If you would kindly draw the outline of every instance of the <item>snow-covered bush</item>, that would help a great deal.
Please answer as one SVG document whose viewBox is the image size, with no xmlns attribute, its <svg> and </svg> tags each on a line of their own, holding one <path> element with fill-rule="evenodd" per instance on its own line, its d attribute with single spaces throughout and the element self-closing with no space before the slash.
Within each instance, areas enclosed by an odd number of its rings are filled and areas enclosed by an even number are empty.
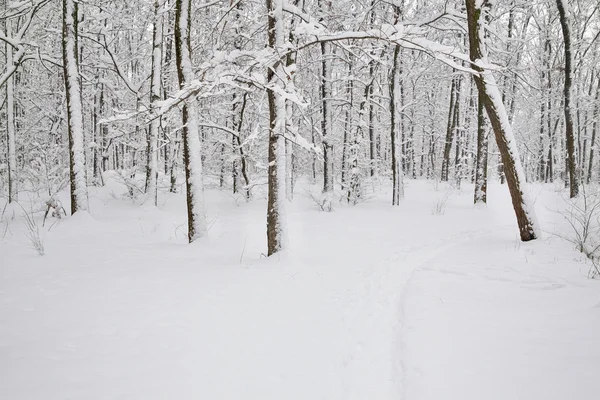
<svg viewBox="0 0 600 400">
<path fill-rule="evenodd" d="M 574 244 L 578 250 L 586 256 L 591 261 L 592 265 L 590 272 L 590 277 L 595 278 L 600 277 L 600 193 L 597 188 L 582 184 L 580 193 L 578 197 L 566 200 L 567 206 L 565 210 L 560 212 L 572 229 L 570 234 L 566 235 L 561 235 L 562 238 Z"/>
<path fill-rule="evenodd" d="M 28 212 L 23 209 L 23 213 L 25 222 L 26 229 L 27 229 L 25 233 L 30 243 L 32 248 L 41 256 L 45 254 L 45 251 L 43 239 L 40 234 L 39 225 L 37 221 L 33 212 Z"/>
<path fill-rule="evenodd" d="M 448 200 L 450 196 L 450 192 L 446 192 L 443 196 L 437 198 L 432 205 L 431 211 L 432 215 L 436 215 L 440 216 L 444 214 L 447 206 Z"/>
</svg>

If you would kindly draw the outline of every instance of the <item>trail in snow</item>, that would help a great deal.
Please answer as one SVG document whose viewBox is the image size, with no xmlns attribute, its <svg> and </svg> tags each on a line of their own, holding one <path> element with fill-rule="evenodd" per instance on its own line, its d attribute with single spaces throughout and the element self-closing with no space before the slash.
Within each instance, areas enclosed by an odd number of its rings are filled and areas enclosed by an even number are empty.
<svg viewBox="0 0 600 400">
<path fill-rule="evenodd" d="M 332 213 L 318 213 L 300 194 L 288 210 L 291 250 L 280 256 L 265 260 L 264 200 L 237 205 L 227 194 L 207 191 L 209 238 L 186 245 L 184 197 L 161 194 L 160 208 L 140 207 L 109 195 L 123 188 L 110 187 L 91 193 L 93 217 L 72 217 L 44 232 L 47 254 L 40 258 L 28 247 L 20 220 L 12 221 L 8 235 L 0 243 L 0 398 L 12 399 L 165 399 L 423 399 L 514 398 L 528 394 L 563 394 L 576 384 L 577 399 L 590 399 L 591 376 L 597 372 L 599 345 L 590 339 L 600 326 L 594 313 L 600 303 L 596 282 L 585 279 L 578 257 L 565 243 L 542 241 L 522 246 L 518 241 L 508 194 L 492 185 L 489 209 L 473 209 L 469 192 L 451 194 L 445 216 L 430 215 L 437 197 L 446 195 L 427 182 L 410 182 L 403 205 L 391 209 L 387 193 L 356 207 L 339 207 Z M 572 372 L 557 375 L 567 360 L 578 365 Z M 551 227 L 552 214 L 542 212 L 542 222 Z M 557 199 L 554 193 L 546 193 L 546 206 Z M 539 371 L 531 373 L 528 362 Z"/>
</svg>

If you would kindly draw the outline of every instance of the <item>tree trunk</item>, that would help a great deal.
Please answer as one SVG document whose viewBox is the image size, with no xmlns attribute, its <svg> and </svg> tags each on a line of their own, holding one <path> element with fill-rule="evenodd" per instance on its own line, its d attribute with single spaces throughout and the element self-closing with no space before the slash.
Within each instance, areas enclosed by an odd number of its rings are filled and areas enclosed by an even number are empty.
<svg viewBox="0 0 600 400">
<path fill-rule="evenodd" d="M 488 131 L 484 111 L 483 97 L 480 93 L 478 96 L 477 119 L 477 147 L 475 181 L 474 203 L 487 203 L 487 181 L 488 147 Z"/>
<path fill-rule="evenodd" d="M 441 181 L 448 181 L 449 176 L 450 156 L 451 151 L 452 147 L 454 126 L 454 121 L 455 113 L 454 109 L 456 104 L 455 98 L 456 96 L 456 92 L 457 78 L 453 77 L 451 84 L 450 94 L 450 98 L 448 116 L 446 136 L 444 146 L 444 150 L 442 162 L 442 168 L 440 177 Z"/>
<path fill-rule="evenodd" d="M 284 67 L 283 60 L 278 59 L 267 69 L 267 90 L 269 111 L 268 192 L 267 225 L 267 231 L 268 257 L 283 250 L 286 244 L 285 209 L 286 198 L 285 193 L 286 166 L 285 147 L 285 131 L 286 121 L 285 98 L 275 87 L 282 89 L 286 87 Z M 284 24 L 282 2 L 278 0 L 266 0 L 268 16 L 268 46 L 274 55 L 283 50 L 284 42 Z"/>
<path fill-rule="evenodd" d="M 294 150 L 293 143 L 287 139 L 285 142 L 286 164 L 286 196 L 289 201 L 293 200 L 294 182 Z M 295 129 L 293 129 L 293 103 L 288 101 L 286 104 L 286 131 L 290 134 L 296 137 L 297 133 Z M 289 70 L 294 70 L 296 62 L 297 54 L 295 51 L 287 53 L 286 62 L 286 67 Z M 296 18 L 293 16 L 289 30 L 289 42 L 296 45 L 297 41 L 294 36 L 294 32 L 296 24 Z M 292 4 L 297 7 L 299 4 L 299 0 L 293 0 Z M 296 75 L 294 73 L 292 78 L 293 82 Z"/>
<path fill-rule="evenodd" d="M 570 15 L 568 5 L 563 0 L 556 0 L 559 13 L 564 42 L 565 62 L 564 99 L 564 110 L 565 118 L 567 159 L 570 193 L 571 198 L 576 197 L 579 191 L 579 178 L 578 178 L 575 155 L 574 134 L 571 105 L 572 97 L 571 93 L 572 87 L 572 75 L 573 71 L 572 66 L 571 42 L 570 23 L 569 19 Z"/>
<path fill-rule="evenodd" d="M 390 93 L 390 111 L 391 117 L 390 128 L 391 150 L 391 159 L 393 190 L 392 205 L 400 205 L 400 200 L 404 197 L 403 178 L 403 171 L 401 163 L 401 156 L 399 147 L 399 130 L 400 128 L 397 119 L 397 114 L 402 111 L 399 106 L 399 94 L 400 78 L 398 68 L 398 60 L 400 53 L 400 46 L 396 45 L 394 49 L 394 56 L 391 74 Z"/>
<path fill-rule="evenodd" d="M 497 84 L 491 71 L 483 69 L 478 63 L 488 64 L 484 40 L 485 21 L 484 10 L 490 6 L 489 0 L 466 0 L 469 36 L 470 57 L 473 63 L 473 68 L 480 73 L 474 76 L 481 97 L 492 125 L 504 166 L 504 170 L 518 224 L 521 240 L 526 241 L 536 239 L 539 235 L 533 204 L 526 193 L 525 176 L 521 165 L 513 132 Z"/>
<path fill-rule="evenodd" d="M 592 135 L 590 147 L 590 152 L 588 164 L 587 181 L 588 185 L 590 183 L 592 176 L 593 163 L 594 159 L 594 154 L 596 147 L 596 141 L 599 118 L 600 118 L 600 74 L 598 74 L 597 80 L 597 84 L 596 93 L 594 99 L 594 106 L 592 118 L 593 121 L 592 126 Z"/>
<path fill-rule="evenodd" d="M 323 184 L 323 193 L 326 202 L 330 203 L 332 194 L 334 189 L 333 170 L 334 165 L 333 152 L 333 144 L 331 136 L 330 138 L 332 125 L 331 120 L 330 102 L 331 92 L 331 63 L 328 57 L 330 57 L 330 45 L 325 42 L 320 42 L 321 58 L 321 75 L 320 84 L 321 106 L 322 115 L 321 118 L 321 126 L 323 141 L 323 173 L 324 177 Z M 318 5 L 320 11 L 323 16 L 324 8 L 319 0 Z M 328 205 L 325 209 L 331 209 Z"/>
<path fill-rule="evenodd" d="M 247 93 L 244 93 L 242 97 L 242 102 L 236 127 L 237 135 L 233 137 L 234 145 L 234 152 L 236 149 L 239 154 L 239 164 L 234 160 L 234 193 L 238 192 L 240 188 L 239 181 L 239 174 L 241 171 L 241 174 L 244 179 L 244 193 L 247 200 L 249 200 L 251 196 L 249 175 L 247 169 L 247 162 L 243 147 L 243 144 L 241 139 L 242 129 L 247 102 Z M 237 106 L 237 102 L 234 105 L 234 113 Z"/>
<path fill-rule="evenodd" d="M 18 180 L 16 172 L 17 167 L 16 156 L 16 134 L 15 113 L 14 90 L 14 75 L 11 75 L 6 82 L 6 124 L 8 180 L 8 201 L 9 203 L 18 201 L 18 189 L 17 184 Z M 14 64 L 13 54 L 14 48 L 6 42 L 5 49 L 6 66 L 10 66 Z M 6 36 L 10 37 L 12 33 L 12 22 L 10 18 L 3 19 Z M 7 5 L 5 2 L 4 9 L 7 10 Z"/>
<path fill-rule="evenodd" d="M 545 182 L 554 182 L 554 161 L 553 157 L 554 137 L 552 127 L 552 79 L 550 65 L 549 61 L 551 56 L 552 47 L 549 38 L 546 38 L 544 46 L 544 51 L 549 62 L 546 64 L 547 70 L 546 92 L 547 110 L 547 116 L 546 120 L 547 126 L 549 145 L 548 143 L 547 163 L 546 161 L 547 169 L 545 176 Z"/>
<path fill-rule="evenodd" d="M 162 4 L 162 0 L 154 0 L 153 46 L 152 59 L 152 68 L 150 82 L 150 107 L 152 112 L 157 108 L 157 104 L 161 99 L 162 65 L 163 20 L 160 11 Z M 160 125 L 160 118 L 154 118 L 150 123 L 148 134 L 147 146 L 146 185 L 146 194 L 155 206 L 157 206 L 157 188 L 158 166 L 158 141 Z"/>
<path fill-rule="evenodd" d="M 353 94 L 354 77 L 352 75 L 353 72 L 352 65 L 353 60 L 350 54 L 350 58 L 348 64 L 348 77 L 346 92 L 348 103 L 345 113 L 344 132 L 343 136 L 342 157 L 341 176 L 342 186 L 342 190 L 348 190 L 348 178 L 349 174 L 348 155 L 349 151 L 352 126 L 354 97 Z"/>
<path fill-rule="evenodd" d="M 77 30 L 78 22 L 78 6 L 75 0 L 63 0 L 63 36 L 62 40 L 63 62 L 63 69 L 67 110 L 70 163 L 70 183 L 71 213 L 73 214 L 79 211 L 87 211 L 89 207 L 87 189 L 84 140 L 84 126 L 82 109 L 81 88 L 79 75 Z"/>
<path fill-rule="evenodd" d="M 199 136 L 198 111 L 195 98 L 190 98 L 183 106 L 182 113 L 183 131 L 182 129 L 183 154 L 186 177 L 186 194 L 188 217 L 188 239 L 190 243 L 207 234 L 207 228 L 204 203 L 203 176 L 201 154 L 202 147 Z M 175 40 L 176 56 L 179 85 L 182 89 L 194 79 L 191 60 L 190 34 L 191 20 L 191 0 L 176 0 Z"/>
</svg>

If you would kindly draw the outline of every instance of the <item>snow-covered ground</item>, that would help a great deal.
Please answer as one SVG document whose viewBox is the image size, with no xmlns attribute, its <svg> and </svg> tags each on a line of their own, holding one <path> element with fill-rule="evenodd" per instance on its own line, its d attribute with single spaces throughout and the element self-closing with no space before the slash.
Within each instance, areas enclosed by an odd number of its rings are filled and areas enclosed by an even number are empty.
<svg viewBox="0 0 600 400">
<path fill-rule="evenodd" d="M 529 243 L 520 243 L 506 187 L 492 184 L 488 207 L 472 206 L 472 186 L 465 185 L 460 193 L 423 181 L 408 181 L 403 205 L 392 209 L 386 189 L 365 204 L 337 207 L 333 213 L 319 212 L 301 189 L 289 209 L 290 250 L 266 260 L 265 201 L 259 197 L 248 204 L 218 190 L 207 190 L 209 237 L 190 245 L 186 244 L 184 196 L 160 193 L 158 209 L 120 198 L 123 189 L 115 185 L 89 191 L 92 214 L 48 221 L 42 232 L 46 255 L 40 256 L 30 247 L 22 217 L 0 223 L 0 400 L 118 399 L 313 399 L 436 399 L 597 399 L 600 395 L 600 281 L 587 279 L 589 267 L 571 245 L 551 233 L 568 233 L 568 226 L 555 211 L 565 206 L 553 185 L 532 188 L 545 238 Z M 443 215 L 432 215 L 432 209 L 447 197 Z"/>
</svg>

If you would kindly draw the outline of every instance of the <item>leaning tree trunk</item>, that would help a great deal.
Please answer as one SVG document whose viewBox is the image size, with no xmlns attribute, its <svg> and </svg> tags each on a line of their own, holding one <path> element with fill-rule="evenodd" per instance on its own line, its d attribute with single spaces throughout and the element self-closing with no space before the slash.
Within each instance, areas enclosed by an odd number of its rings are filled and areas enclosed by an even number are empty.
<svg viewBox="0 0 600 400">
<path fill-rule="evenodd" d="M 67 113 L 70 165 L 70 183 L 71 213 L 88 210 L 88 200 L 86 175 L 84 136 L 84 128 L 82 108 L 81 88 L 79 76 L 77 31 L 78 19 L 78 6 L 75 0 L 63 0 L 63 35 L 62 39 L 63 67 Z"/>
<path fill-rule="evenodd" d="M 563 34 L 565 58 L 565 67 L 564 71 L 565 75 L 564 84 L 564 110 L 565 118 L 567 158 L 568 172 L 570 188 L 570 198 L 576 197 L 579 191 L 579 182 L 575 156 L 574 133 L 571 105 L 572 98 L 571 93 L 573 68 L 572 67 L 571 40 L 569 13 L 568 5 L 562 0 L 556 0 Z"/>
<path fill-rule="evenodd" d="M 162 0 L 154 0 L 153 46 L 152 59 L 152 67 L 150 83 L 150 96 L 151 112 L 157 108 L 157 103 L 161 100 L 162 64 L 162 53 L 163 31 L 162 17 L 160 11 Z M 148 133 L 147 147 L 146 186 L 146 194 L 155 206 L 157 205 L 157 187 L 158 165 L 158 141 L 160 125 L 160 118 L 155 118 L 151 121 Z"/>
<path fill-rule="evenodd" d="M 183 128 L 182 132 L 184 165 L 186 174 L 186 194 L 188 217 L 188 239 L 190 243 L 206 234 L 207 230 L 204 202 L 203 179 L 201 152 L 201 145 L 199 134 L 198 111 L 195 98 L 192 98 L 185 102 L 182 111 Z M 194 79 L 191 61 L 190 33 L 191 21 L 191 0 L 176 0 L 175 38 L 176 56 L 179 85 L 182 89 Z"/>
<path fill-rule="evenodd" d="M 466 0 L 469 36 L 470 57 L 473 62 L 472 66 L 478 73 L 474 77 L 482 100 L 492 125 L 504 166 L 504 170 L 518 224 L 521 240 L 526 241 L 535 239 L 539 236 L 539 232 L 535 216 L 533 205 L 526 192 L 525 183 L 525 176 L 520 162 L 515 139 L 495 78 L 489 70 L 485 70 L 481 65 L 488 65 L 487 57 L 484 40 L 485 20 L 484 13 L 486 8 L 490 7 L 490 0 Z"/>
<path fill-rule="evenodd" d="M 286 243 L 285 214 L 286 190 L 285 184 L 286 180 L 285 127 L 286 118 L 285 98 L 280 91 L 286 87 L 284 67 L 283 60 L 277 58 L 267 71 L 267 78 L 268 82 L 267 89 L 269 113 L 268 188 L 267 231 L 268 257 L 283 250 Z M 268 15 L 268 46 L 273 55 L 283 50 L 284 43 L 283 14 L 282 2 L 278 0 L 266 0 Z"/>
</svg>

